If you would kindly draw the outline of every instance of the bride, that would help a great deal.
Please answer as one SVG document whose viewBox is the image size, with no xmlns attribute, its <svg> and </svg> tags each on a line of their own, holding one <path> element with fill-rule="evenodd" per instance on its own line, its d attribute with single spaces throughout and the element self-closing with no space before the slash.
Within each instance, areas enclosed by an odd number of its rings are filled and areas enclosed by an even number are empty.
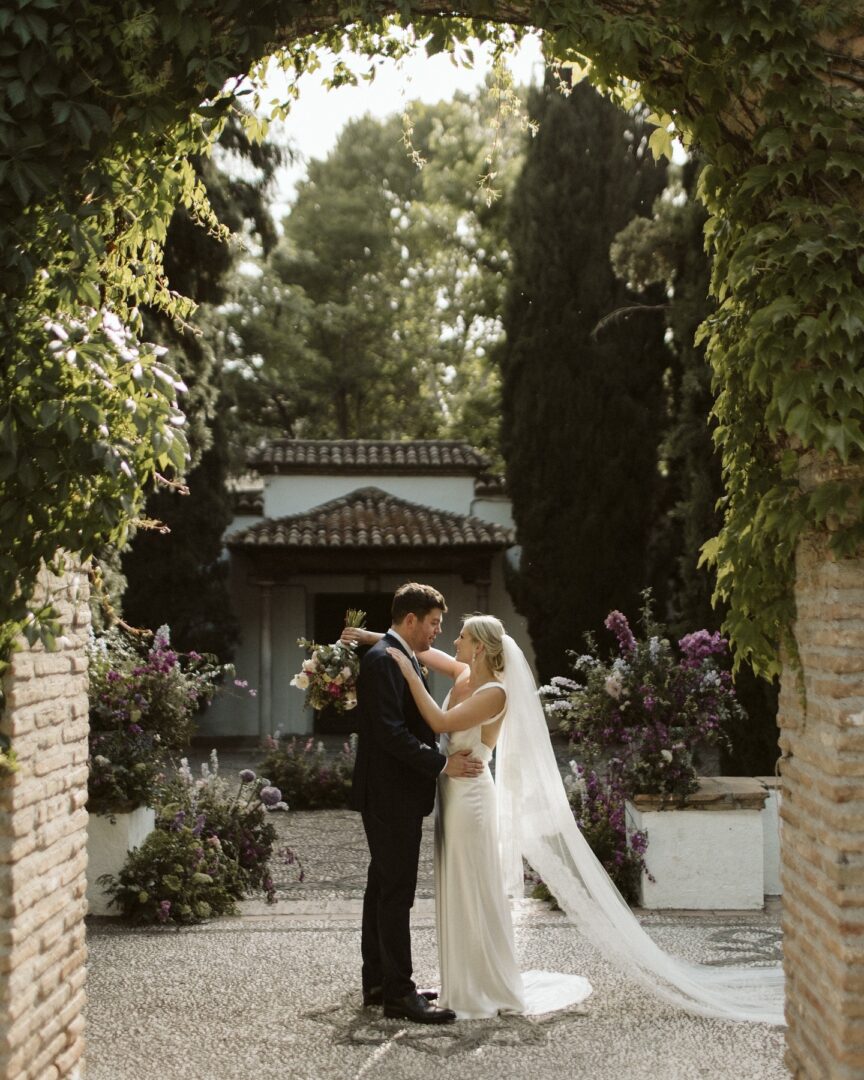
<svg viewBox="0 0 864 1080">
<path fill-rule="evenodd" d="M 387 650 L 401 669 L 424 720 L 441 736 L 440 749 L 446 755 L 467 749 L 487 766 L 478 778 L 466 782 L 439 775 L 435 841 L 436 922 L 441 980 L 440 1005 L 453 1010 L 459 1019 L 479 1019 L 505 1012 L 537 1014 L 560 1009 L 586 999 L 591 993 L 590 983 L 583 977 L 536 972 L 520 973 L 515 954 L 512 922 L 501 870 L 495 787 L 489 767 L 495 745 L 507 719 L 507 691 L 501 680 L 504 669 L 503 626 L 492 616 L 477 615 L 467 618 L 455 643 L 455 660 L 433 648 L 420 656 L 434 668 L 453 677 L 454 685 L 440 709 L 405 653 L 393 647 Z"/>
<path fill-rule="evenodd" d="M 691 963 L 663 951 L 642 928 L 580 832 L 569 805 L 530 668 L 522 651 L 493 616 L 472 616 L 466 619 L 456 643 L 456 659 L 432 648 L 419 656 L 421 662 L 455 680 L 442 709 L 431 698 L 410 662 L 395 655 L 425 721 L 443 736 L 444 754 L 469 747 L 487 764 L 495 747 L 495 783 L 488 769 L 476 780 L 439 779 L 439 806 L 436 824 L 436 908 L 443 1002 L 463 1018 L 490 1015 L 497 1011 L 548 1012 L 587 997 L 591 986 L 581 977 L 528 972 L 520 978 L 514 955 L 512 927 L 506 896 L 523 897 L 523 857 L 539 873 L 570 920 L 608 960 L 661 999 L 698 1015 L 782 1024 L 784 987 L 782 968 L 715 967 Z M 375 641 L 380 635 L 360 630 L 352 640 Z"/>
</svg>

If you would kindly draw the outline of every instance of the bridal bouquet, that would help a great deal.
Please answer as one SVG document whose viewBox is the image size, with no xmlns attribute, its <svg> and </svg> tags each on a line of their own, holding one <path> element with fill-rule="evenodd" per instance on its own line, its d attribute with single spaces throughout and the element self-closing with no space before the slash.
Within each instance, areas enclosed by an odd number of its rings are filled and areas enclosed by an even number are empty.
<svg viewBox="0 0 864 1080">
<path fill-rule="evenodd" d="M 354 643 L 345 644 L 338 642 L 324 646 L 300 637 L 298 644 L 310 653 L 309 659 L 304 660 L 300 671 L 291 679 L 291 685 L 306 692 L 305 705 L 319 711 L 329 706 L 340 712 L 349 711 L 357 706 L 356 685 L 359 663 Z M 363 627 L 365 622 L 365 612 L 350 608 L 345 615 L 345 627 Z"/>
</svg>

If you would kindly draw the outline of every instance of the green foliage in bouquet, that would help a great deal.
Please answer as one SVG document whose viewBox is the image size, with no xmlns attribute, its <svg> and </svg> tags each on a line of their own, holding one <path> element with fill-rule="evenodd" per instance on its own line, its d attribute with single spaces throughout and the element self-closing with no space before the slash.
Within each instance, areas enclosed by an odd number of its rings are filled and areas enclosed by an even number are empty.
<svg viewBox="0 0 864 1080">
<path fill-rule="evenodd" d="M 275 737 L 268 740 L 268 754 L 261 768 L 284 793 L 292 810 L 311 810 L 341 808 L 347 808 L 356 753 L 356 735 L 352 735 L 336 756 L 328 756 L 322 741 L 317 743 L 311 738 L 304 740 L 296 738 Z"/>
</svg>

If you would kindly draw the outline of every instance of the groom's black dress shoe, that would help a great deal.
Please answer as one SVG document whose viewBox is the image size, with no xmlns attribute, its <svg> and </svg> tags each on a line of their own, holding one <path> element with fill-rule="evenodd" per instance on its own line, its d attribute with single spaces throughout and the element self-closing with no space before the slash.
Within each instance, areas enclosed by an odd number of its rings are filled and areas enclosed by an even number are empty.
<svg viewBox="0 0 864 1080">
<path fill-rule="evenodd" d="M 417 1023 L 440 1024 L 455 1021 L 456 1015 L 452 1010 L 441 1008 L 432 1004 L 423 994 L 414 991 L 402 998 L 384 1002 L 384 1017 L 407 1019 Z"/>
<path fill-rule="evenodd" d="M 384 1005 L 383 987 L 374 987 L 363 991 L 363 1006 L 366 1007 Z M 418 993 L 428 1001 L 435 1001 L 438 997 L 438 992 L 431 990 L 422 990 Z"/>
</svg>

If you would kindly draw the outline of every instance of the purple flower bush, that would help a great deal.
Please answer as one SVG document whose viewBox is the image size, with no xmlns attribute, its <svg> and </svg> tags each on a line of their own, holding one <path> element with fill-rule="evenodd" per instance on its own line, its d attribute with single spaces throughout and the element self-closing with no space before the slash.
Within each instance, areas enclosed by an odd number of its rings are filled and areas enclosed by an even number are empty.
<svg viewBox="0 0 864 1080">
<path fill-rule="evenodd" d="M 89 810 L 96 813 L 118 813 L 154 803 L 156 784 L 169 754 L 184 752 L 192 736 L 198 711 L 211 700 L 229 668 L 220 665 L 216 658 L 195 653 L 181 654 L 171 648 L 168 627 L 161 627 L 145 653 L 125 634 L 115 628 L 93 639 L 88 649 L 90 738 Z"/>
<path fill-rule="evenodd" d="M 631 903 L 637 901 L 640 878 L 643 872 L 653 881 L 645 861 L 648 840 L 646 832 L 626 829 L 625 793 L 619 777 L 614 775 L 604 778 L 594 771 L 571 762 L 572 782 L 567 785 L 570 803 L 580 829 L 596 855 L 626 900 Z"/>
<path fill-rule="evenodd" d="M 184 758 L 175 774 L 163 781 L 157 826 L 140 848 L 131 853 L 118 876 L 107 875 L 99 880 L 124 915 L 135 923 L 174 924 L 194 922 L 235 911 L 237 901 L 252 893 L 263 892 L 268 902 L 274 902 L 276 891 L 270 867 L 277 834 L 270 819 L 270 811 L 286 809 L 279 790 L 247 768 L 240 773 L 238 785 L 221 779 L 215 750 L 196 780 Z M 286 847 L 277 854 L 288 865 L 295 866 L 302 882 L 303 868 L 293 851 Z"/>
<path fill-rule="evenodd" d="M 728 747 L 727 725 L 743 716 L 728 668 L 728 644 L 720 634 L 701 630 L 681 638 L 676 651 L 653 616 L 648 593 L 641 616 L 645 635 L 637 640 L 625 616 L 616 610 L 607 617 L 606 626 L 616 636 L 617 652 L 608 662 L 600 659 L 595 643 L 589 638 L 589 653 L 573 656 L 573 678 L 557 677 L 540 690 L 546 712 L 568 734 L 585 767 L 606 759 L 607 778 L 627 797 L 641 792 L 682 798 L 696 788 L 699 751 L 713 745 Z"/>
<path fill-rule="evenodd" d="M 268 752 L 261 768 L 285 794 L 293 810 L 315 810 L 347 807 L 356 753 L 356 735 L 352 735 L 336 755 L 328 755 L 322 742 L 316 743 L 313 738 L 286 737 L 278 735 L 269 738 L 265 748 Z"/>
<path fill-rule="evenodd" d="M 569 773 L 563 776 L 569 802 L 580 830 L 596 856 L 625 899 L 631 904 L 637 900 L 641 873 L 653 880 L 645 861 L 648 840 L 646 832 L 627 829 L 624 792 L 618 777 L 605 778 L 571 760 Z M 533 898 L 555 901 L 542 879 L 533 874 L 529 878 Z"/>
<path fill-rule="evenodd" d="M 104 875 L 98 880 L 111 898 L 110 905 L 118 907 L 124 917 L 137 924 L 185 924 L 236 912 L 236 902 L 243 894 L 243 879 L 237 863 L 224 855 L 218 845 L 204 841 L 188 824 L 175 823 L 169 828 L 156 828 L 140 847 L 132 850 L 118 876 Z"/>
</svg>

